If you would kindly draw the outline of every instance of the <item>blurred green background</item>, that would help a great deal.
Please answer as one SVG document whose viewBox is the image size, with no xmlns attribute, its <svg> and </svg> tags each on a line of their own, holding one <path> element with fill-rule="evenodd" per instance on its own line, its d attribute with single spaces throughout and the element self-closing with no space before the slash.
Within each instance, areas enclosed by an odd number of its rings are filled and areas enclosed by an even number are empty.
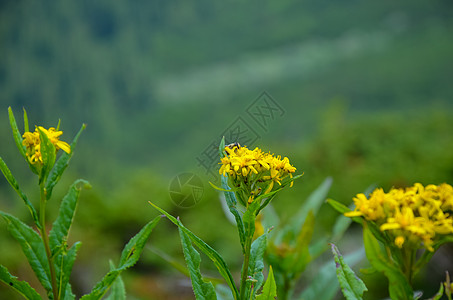
<svg viewBox="0 0 453 300">
<path fill-rule="evenodd" d="M 329 197 L 349 204 L 353 196 L 373 184 L 386 188 L 422 183 L 453 183 L 453 3 L 449 0 L 345 1 L 180 1 L 116 1 L 110 0 L 50 1 L 2 0 L 0 6 L 0 154 L 37 206 L 36 181 L 17 152 L 8 122 L 7 107 L 11 105 L 20 124 L 23 107 L 27 109 L 30 123 L 50 127 L 62 120 L 63 140 L 70 141 L 83 122 L 87 125 L 68 169 L 49 206 L 49 217 L 56 216 L 59 199 L 73 180 L 84 177 L 94 188 L 82 193 L 70 243 L 79 240 L 83 243 L 76 262 L 72 283 L 77 295 L 86 294 L 108 269 L 108 259 L 118 260 L 123 245 L 149 220 L 158 214 L 146 202 L 151 200 L 174 215 L 179 215 L 184 223 L 225 257 L 232 269 L 239 270 L 242 257 L 235 229 L 224 216 L 217 194 L 207 183 L 213 179 L 196 159 L 240 116 L 260 136 L 253 145 L 288 157 L 304 177 L 275 200 L 274 207 L 283 219 L 290 217 L 308 194 L 328 176 L 334 179 Z M 130 299 L 192 299 L 190 283 L 150 250 L 146 250 L 138 265 L 124 275 Z M 183 171 L 197 174 L 205 182 L 203 198 L 196 206 L 184 209 L 171 203 L 168 191 L 170 180 Z M 427 296 L 434 294 L 447 269 L 453 274 L 453 247 L 442 248 L 423 273 L 418 276 L 415 288 L 425 290 Z M 39 287 L 18 246 L 8 235 L 4 222 L 0 222 L 1 263 L 22 279 L 30 280 L 35 288 Z M 264 129 L 248 117 L 246 110 L 265 90 L 284 111 L 283 115 L 276 115 Z M 163 220 L 151 236 L 149 244 L 182 261 L 177 229 Z M 0 209 L 29 220 L 28 213 L 5 179 L 0 178 Z M 385 278 L 378 275 L 360 275 L 368 285 L 367 299 L 386 298 Z M 324 204 L 317 222 L 318 235 L 328 232 L 337 213 Z M 360 229 L 353 226 L 340 250 L 355 249 L 361 245 Z M 0 284 L 0 299 L 17 299 L 6 286 Z M 318 264 L 334 259 L 327 254 L 318 260 Z M 205 264 L 207 274 L 215 274 L 213 266 Z"/>
</svg>

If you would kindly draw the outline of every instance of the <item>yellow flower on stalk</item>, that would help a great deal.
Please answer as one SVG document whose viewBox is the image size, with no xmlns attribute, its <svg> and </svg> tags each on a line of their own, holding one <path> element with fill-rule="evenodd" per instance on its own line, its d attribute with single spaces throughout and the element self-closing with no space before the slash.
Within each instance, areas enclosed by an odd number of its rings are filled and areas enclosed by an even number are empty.
<svg viewBox="0 0 453 300">
<path fill-rule="evenodd" d="M 363 194 L 359 194 L 354 198 L 355 210 L 344 214 L 348 217 L 363 217 L 365 220 L 374 222 L 382 232 L 386 232 L 393 241 L 397 247 L 401 248 L 406 244 L 410 247 L 422 247 L 434 252 L 433 245 L 441 236 L 453 234 L 453 216 L 451 215 L 453 206 L 453 190 L 452 186 L 445 183 L 437 186 L 432 184 L 425 186 L 417 182 L 414 186 L 403 189 L 391 189 L 387 194 L 381 189 L 374 190 L 368 198 Z"/>
<path fill-rule="evenodd" d="M 246 190 L 245 201 L 249 204 L 253 202 L 258 196 L 272 192 L 275 182 L 281 185 L 284 179 L 293 177 L 292 173 L 296 171 L 295 167 L 291 165 L 288 157 L 275 156 L 272 154 L 263 152 L 259 147 L 251 150 L 245 146 L 241 146 L 237 143 L 224 147 L 226 155 L 221 158 L 219 174 L 229 177 L 235 187 L 241 187 Z"/>
<path fill-rule="evenodd" d="M 62 131 L 58 131 L 53 127 L 46 129 L 41 126 L 37 126 L 34 132 L 25 132 L 22 137 L 23 137 L 23 144 L 26 148 L 26 152 L 30 163 L 34 164 L 38 163 L 41 164 L 43 163 L 41 149 L 40 130 L 46 135 L 57 151 L 60 149 L 69 154 L 71 150 L 69 144 L 63 141 L 60 141 L 59 138 L 63 133 Z"/>
<path fill-rule="evenodd" d="M 235 177 L 240 177 L 257 176 L 264 180 L 272 180 L 280 184 L 282 179 L 289 175 L 290 177 L 296 171 L 295 167 L 291 165 L 287 157 L 281 159 L 281 156 L 275 157 L 269 153 L 264 153 L 261 149 L 257 148 L 250 150 L 245 146 L 238 145 L 224 147 L 227 154 L 225 157 L 221 158 L 219 173 L 225 176 L 228 175 Z"/>
</svg>

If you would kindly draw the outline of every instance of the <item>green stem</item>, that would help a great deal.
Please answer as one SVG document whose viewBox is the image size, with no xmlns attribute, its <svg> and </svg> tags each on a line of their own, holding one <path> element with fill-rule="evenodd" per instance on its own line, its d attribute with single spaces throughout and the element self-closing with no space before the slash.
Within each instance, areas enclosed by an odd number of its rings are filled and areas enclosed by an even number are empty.
<svg viewBox="0 0 453 300">
<path fill-rule="evenodd" d="M 403 252 L 403 257 L 405 266 L 404 267 L 404 273 L 407 279 L 410 286 L 412 286 L 413 269 L 414 259 L 415 261 L 415 256 L 416 252 L 411 249 L 407 248 L 405 248 Z"/>
<path fill-rule="evenodd" d="M 244 262 L 242 268 L 241 282 L 240 289 L 240 300 L 244 300 L 246 295 L 245 295 L 247 283 L 248 272 L 250 256 L 251 249 L 252 237 L 246 237 Z"/>
<path fill-rule="evenodd" d="M 54 297 L 53 300 L 59 300 L 59 295 L 57 285 L 55 268 L 53 264 L 49 242 L 49 239 L 47 234 L 45 222 L 46 198 L 46 193 L 43 183 L 40 186 L 40 221 L 41 227 L 40 231 L 41 235 L 43 241 L 50 270 L 51 281 L 52 289 Z"/>
</svg>

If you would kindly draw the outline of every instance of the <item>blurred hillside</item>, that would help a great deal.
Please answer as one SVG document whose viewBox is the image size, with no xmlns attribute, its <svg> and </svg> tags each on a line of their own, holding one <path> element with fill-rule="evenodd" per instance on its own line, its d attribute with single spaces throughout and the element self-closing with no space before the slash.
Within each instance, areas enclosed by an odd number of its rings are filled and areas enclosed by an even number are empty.
<svg viewBox="0 0 453 300">
<path fill-rule="evenodd" d="M 427 183 L 453 182 L 452 128 L 453 124 L 453 3 L 447 0 L 439 1 L 404 0 L 388 2 L 346 0 L 342 1 L 232 1 L 228 2 L 196 1 L 0 1 L 0 121 L 1 155 L 25 188 L 33 195 L 33 181 L 15 148 L 8 124 L 7 107 L 11 106 L 20 121 L 23 107 L 27 109 L 31 124 L 51 126 L 62 120 L 63 140 L 70 141 L 83 122 L 88 124 L 61 186 L 81 177 L 93 183 L 93 190 L 83 192 L 73 235 L 74 240 L 83 240 L 78 269 L 87 279 L 74 279 L 79 294 L 92 286 L 108 268 L 105 258 L 115 258 L 123 244 L 147 221 L 157 214 L 145 202 L 152 200 L 182 219 L 195 232 L 220 249 L 233 266 L 239 263 L 234 229 L 223 216 L 216 194 L 206 182 L 213 180 L 196 158 L 239 117 L 243 118 L 258 137 L 252 145 L 288 156 L 305 177 L 275 202 L 276 210 L 285 217 L 327 176 L 333 176 L 334 182 L 330 197 L 349 203 L 355 194 L 374 184 L 385 187 L 409 185 L 416 181 Z M 187 171 L 197 173 L 206 183 L 202 201 L 195 208 L 183 209 L 174 206 L 168 197 L 168 183 L 175 175 Z M 129 281 L 149 280 L 142 285 L 155 287 L 150 291 L 134 286 L 132 295 L 141 299 L 164 299 L 165 285 L 154 279 L 176 276 L 150 251 Z M 281 110 L 264 128 L 248 117 L 247 110 L 265 90 Z M 25 277 L 28 272 L 3 225 L 0 231 L 3 253 L 0 262 Z M 175 228 L 167 224 L 161 226 L 150 240 L 174 256 L 181 255 Z M 26 212 L 5 181 L 0 178 L 0 209 L 26 216 Z M 232 229 L 222 237 L 213 229 L 222 227 Z M 328 222 L 319 222 L 320 234 L 330 228 Z M 326 206 L 321 212 L 327 217 L 337 215 Z M 0 285 L 0 298 L 14 297 L 6 293 Z M 60 187 L 55 196 L 63 195 L 66 188 Z"/>
</svg>

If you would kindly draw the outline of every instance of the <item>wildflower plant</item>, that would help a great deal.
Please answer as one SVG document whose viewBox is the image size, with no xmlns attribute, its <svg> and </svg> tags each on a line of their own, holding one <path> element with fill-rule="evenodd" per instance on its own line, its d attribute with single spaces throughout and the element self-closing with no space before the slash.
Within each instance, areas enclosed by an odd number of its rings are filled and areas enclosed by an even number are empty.
<svg viewBox="0 0 453 300">
<path fill-rule="evenodd" d="M 367 257 L 374 269 L 383 273 L 389 279 L 389 291 L 391 299 L 414 299 L 414 294 L 412 286 L 413 278 L 430 259 L 438 248 L 448 242 L 453 241 L 453 189 L 451 185 L 445 183 L 440 185 L 424 185 L 417 183 L 407 188 L 394 188 L 386 193 L 380 188 L 376 189 L 367 197 L 363 194 L 358 194 L 354 199 L 355 209 L 351 210 L 334 200 L 329 200 L 331 205 L 346 216 L 363 225 L 363 231 L 364 243 Z"/>
<path fill-rule="evenodd" d="M 37 212 L 33 203 L 21 189 L 17 181 L 2 158 L 0 156 L 0 169 L 7 180 L 23 201 L 30 212 L 34 223 L 34 228 L 8 213 L 0 211 L 0 214 L 6 222 L 8 231 L 19 243 L 29 263 L 37 278 L 46 291 L 48 299 L 58 300 L 62 299 L 69 300 L 75 299 L 69 280 L 78 249 L 82 246 L 80 242 L 75 242 L 72 246 L 68 246 L 68 236 L 74 217 L 79 195 L 82 187 L 89 187 L 89 183 L 85 180 L 77 179 L 70 187 L 67 193 L 61 201 L 59 214 L 49 230 L 46 217 L 46 204 L 52 200 L 52 192 L 67 167 L 75 149 L 78 139 L 85 127 L 83 124 L 70 145 L 60 139 L 63 133 L 59 128 L 61 124 L 47 129 L 41 126 L 36 126 L 34 131 L 29 130 L 27 113 L 24 109 L 24 134 L 20 133 L 11 107 L 8 112 L 14 140 L 19 151 L 33 173 L 37 175 L 39 188 L 39 208 Z M 111 270 L 101 281 L 96 284 L 91 293 L 84 295 L 81 299 L 101 299 L 108 291 L 111 286 L 116 286 L 110 295 L 110 299 L 125 299 L 124 287 L 120 277 L 122 271 L 134 265 L 138 259 L 152 230 L 160 219 L 159 217 L 146 224 L 139 233 L 128 242 L 123 251 L 118 265 L 111 264 Z M 26 298 L 34 300 L 43 298 L 27 282 L 19 280 L 8 271 L 4 266 L 0 265 L 0 281 L 6 284 Z M 56 159 L 60 149 L 62 154 Z"/>
<path fill-rule="evenodd" d="M 219 173 L 221 177 L 222 187 L 211 185 L 224 193 L 227 205 L 236 222 L 244 259 L 238 288 L 230 270 L 221 256 L 211 247 L 204 242 L 183 225 L 179 219 L 175 218 L 160 208 L 150 203 L 158 210 L 169 218 L 172 222 L 178 226 L 185 259 L 188 267 L 194 293 L 197 299 L 210 299 L 225 298 L 221 294 L 221 286 L 213 287 L 217 282 L 203 278 L 200 271 L 200 257 L 193 245 L 207 255 L 215 265 L 229 287 L 228 299 L 240 300 L 257 299 L 274 299 L 277 295 L 277 289 L 271 266 L 265 283 L 264 280 L 264 264 L 263 259 L 266 248 L 269 229 L 261 230 L 260 234 L 256 234 L 256 226 L 260 213 L 275 197 L 278 192 L 287 187 L 292 186 L 293 181 L 303 175 L 293 175 L 297 169 L 291 165 L 288 158 L 274 155 L 264 152 L 258 148 L 251 150 L 236 143 L 226 146 L 223 139 L 219 147 L 220 163 Z"/>
</svg>

